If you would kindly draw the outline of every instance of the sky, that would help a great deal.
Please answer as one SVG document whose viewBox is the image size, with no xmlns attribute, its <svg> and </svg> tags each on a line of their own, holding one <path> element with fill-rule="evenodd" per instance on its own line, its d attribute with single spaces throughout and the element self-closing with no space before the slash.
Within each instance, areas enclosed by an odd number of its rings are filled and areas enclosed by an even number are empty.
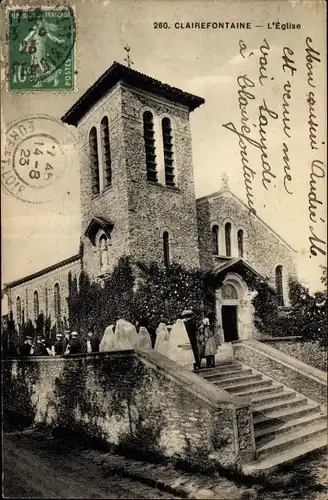
<svg viewBox="0 0 328 500">
<path fill-rule="evenodd" d="M 326 263 L 324 254 L 310 255 L 310 225 L 319 237 L 326 242 L 326 105 L 325 2 L 253 1 L 202 1 L 93 1 L 77 2 L 75 4 L 77 24 L 76 53 L 77 88 L 74 92 L 60 93 L 49 92 L 11 94 L 6 90 L 5 66 L 2 70 L 2 129 L 8 127 L 11 122 L 32 115 L 45 113 L 58 119 L 115 60 L 124 64 L 124 45 L 130 44 L 134 69 L 174 86 L 203 97 L 206 103 L 191 114 L 191 124 L 196 197 L 219 191 L 222 173 L 228 173 L 231 190 L 244 201 L 248 202 L 240 153 L 239 137 L 231 128 L 241 131 L 242 117 L 238 99 L 240 84 L 251 81 L 244 89 L 254 97 L 247 97 L 247 134 L 259 143 L 261 122 L 263 131 L 262 150 L 245 139 L 249 164 L 255 173 L 251 184 L 254 206 L 258 214 L 297 251 L 299 278 L 313 290 L 320 289 L 321 265 Z M 32 206 L 4 193 L 2 201 L 2 279 L 6 283 L 78 253 L 80 231 L 79 161 L 73 154 L 57 187 L 53 202 Z M 252 29 L 177 29 L 174 23 L 203 22 L 249 22 Z M 315 160 L 320 162 L 322 178 L 315 178 L 316 197 L 315 222 L 309 221 L 309 198 L 311 166 Z M 313 88 L 309 86 L 306 63 L 306 37 L 312 38 L 312 45 L 320 54 L 319 61 L 312 64 Z M 309 136 L 309 91 L 315 96 L 316 144 L 318 149 L 312 151 Z M 290 181 L 286 180 L 290 195 L 284 188 L 283 143 L 288 147 Z M 264 187 L 262 183 L 262 160 L 266 161 L 275 177 Z M 283 51 L 288 47 L 293 72 L 287 67 L 283 70 Z M 300 29 L 274 29 L 278 22 L 300 24 Z M 283 110 L 288 108 L 289 127 L 284 134 Z M 154 28 L 154 23 L 167 22 L 170 28 Z M 284 108 L 284 86 L 288 81 L 289 86 Z M 261 63 L 263 77 L 261 86 L 259 79 Z M 5 15 L 1 8 L 2 28 Z M 223 126 L 231 123 L 230 130 Z"/>
</svg>

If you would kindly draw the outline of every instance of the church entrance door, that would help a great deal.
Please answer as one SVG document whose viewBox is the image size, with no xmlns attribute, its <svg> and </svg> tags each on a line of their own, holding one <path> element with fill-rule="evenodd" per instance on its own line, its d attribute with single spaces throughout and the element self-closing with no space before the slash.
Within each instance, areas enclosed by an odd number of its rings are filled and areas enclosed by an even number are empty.
<svg viewBox="0 0 328 500">
<path fill-rule="evenodd" d="M 224 342 L 230 342 L 238 339 L 237 315 L 237 306 L 233 305 L 222 305 L 222 325 L 224 336 Z"/>
</svg>

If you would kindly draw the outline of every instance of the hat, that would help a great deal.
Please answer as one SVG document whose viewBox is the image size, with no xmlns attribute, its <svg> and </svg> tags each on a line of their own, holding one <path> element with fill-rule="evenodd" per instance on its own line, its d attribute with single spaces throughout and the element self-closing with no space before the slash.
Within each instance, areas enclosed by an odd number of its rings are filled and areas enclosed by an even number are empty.
<svg viewBox="0 0 328 500">
<path fill-rule="evenodd" d="M 78 332 L 74 331 L 70 334 L 73 336 L 78 336 Z"/>
<path fill-rule="evenodd" d="M 193 315 L 193 311 L 189 309 L 190 310 L 184 310 L 181 315 L 181 318 L 189 317 Z"/>
<path fill-rule="evenodd" d="M 34 338 L 32 336 L 28 336 L 28 334 L 25 338 L 25 340 L 31 340 Z"/>
<path fill-rule="evenodd" d="M 56 333 L 56 337 L 62 337 L 63 336 L 62 333 Z"/>
</svg>

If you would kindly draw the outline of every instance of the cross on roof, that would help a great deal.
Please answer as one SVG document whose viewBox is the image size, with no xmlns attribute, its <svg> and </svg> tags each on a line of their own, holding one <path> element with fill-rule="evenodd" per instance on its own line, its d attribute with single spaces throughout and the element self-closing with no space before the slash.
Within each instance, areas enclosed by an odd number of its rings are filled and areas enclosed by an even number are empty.
<svg viewBox="0 0 328 500">
<path fill-rule="evenodd" d="M 229 178 L 227 174 L 228 173 L 223 173 L 221 177 L 222 187 L 222 189 L 229 189 L 229 183 L 228 185 Z"/>
<path fill-rule="evenodd" d="M 129 68 L 135 63 L 131 60 L 130 55 L 130 53 L 129 55 L 131 49 L 127 44 L 124 48 L 124 51 L 125 49 L 127 56 L 126 54 L 126 58 L 124 58 L 124 60 L 127 64 Z"/>
</svg>

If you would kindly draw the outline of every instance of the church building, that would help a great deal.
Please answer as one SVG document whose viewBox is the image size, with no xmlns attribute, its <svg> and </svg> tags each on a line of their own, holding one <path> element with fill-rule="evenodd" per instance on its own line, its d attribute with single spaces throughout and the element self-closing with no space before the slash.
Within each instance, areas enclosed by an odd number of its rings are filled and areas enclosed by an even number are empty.
<svg viewBox="0 0 328 500">
<path fill-rule="evenodd" d="M 190 113 L 205 103 L 204 99 L 168 85 L 114 61 L 110 68 L 92 85 L 62 117 L 62 122 L 77 127 L 80 159 L 81 218 L 81 240 L 80 251 L 70 258 L 6 285 L 10 308 L 17 324 L 21 324 L 22 318 L 35 320 L 41 312 L 53 319 L 67 318 L 68 273 L 79 274 L 82 265 L 93 279 L 104 280 L 122 255 L 131 255 L 136 261 L 157 262 L 165 266 L 174 261 L 188 268 L 212 269 L 216 274 L 225 274 L 222 284 L 216 292 L 216 315 L 225 341 L 251 337 L 253 332 L 251 299 L 255 295 L 247 287 L 241 272 L 244 268 L 258 277 L 268 277 L 277 291 L 281 307 L 288 306 L 288 277 L 296 275 L 295 251 L 257 215 L 250 213 L 248 208 L 229 188 L 227 176 L 222 175 L 222 185 L 216 193 L 195 199 L 190 122 Z"/>
</svg>

